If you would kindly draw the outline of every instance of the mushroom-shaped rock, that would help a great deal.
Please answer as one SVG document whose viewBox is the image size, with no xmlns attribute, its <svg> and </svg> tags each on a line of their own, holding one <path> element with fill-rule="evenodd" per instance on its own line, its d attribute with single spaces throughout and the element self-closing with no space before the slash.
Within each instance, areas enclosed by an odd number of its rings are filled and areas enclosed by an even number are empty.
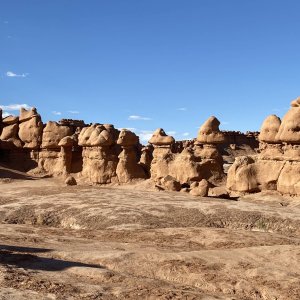
<svg viewBox="0 0 300 300">
<path fill-rule="evenodd" d="M 158 128 L 153 134 L 150 140 L 149 139 L 149 143 L 155 145 L 160 146 L 164 146 L 173 144 L 175 141 L 173 137 L 172 136 L 168 136 L 162 128 Z"/>
<path fill-rule="evenodd" d="M 259 135 L 259 139 L 261 142 L 272 143 L 276 143 L 278 142 L 276 138 L 276 136 L 279 130 L 281 123 L 281 122 L 280 118 L 275 115 L 269 115 L 264 121 L 262 125 L 261 130 Z"/>
<path fill-rule="evenodd" d="M 197 141 L 204 144 L 215 144 L 224 143 L 225 141 L 225 137 L 224 135 L 219 129 L 220 122 L 219 121 L 216 117 L 212 116 L 211 117 L 207 119 L 205 123 L 201 126 L 199 132 L 198 131 Z"/>
<path fill-rule="evenodd" d="M 56 122 L 49 121 L 43 131 L 42 142 L 42 148 L 50 149 L 57 148 L 59 147 L 59 143 L 62 138 L 72 135 L 72 132 L 70 128 L 66 126 L 62 126 L 60 125 Z"/>
<path fill-rule="evenodd" d="M 119 135 L 117 142 L 117 144 L 123 147 L 129 147 L 137 145 L 139 141 L 139 139 L 136 135 L 136 134 L 126 129 L 122 129 Z"/>
<path fill-rule="evenodd" d="M 92 126 L 83 128 L 80 133 L 78 139 L 78 144 L 85 147 L 88 146 L 109 146 L 113 143 L 114 139 L 112 133 L 109 132 L 103 125 L 97 124 L 93 124 Z"/>
<path fill-rule="evenodd" d="M 293 144 L 300 144 L 300 99 L 298 96 L 298 98 L 291 102 L 291 106 L 292 106 L 283 118 L 278 132 L 275 138 L 279 141 L 288 143 Z"/>
<path fill-rule="evenodd" d="M 59 143 L 58 146 L 68 148 L 72 147 L 74 144 L 74 140 L 72 136 L 67 136 L 63 138 L 62 138 Z"/>
<path fill-rule="evenodd" d="M 34 108 L 34 107 L 29 110 L 26 109 L 22 107 L 21 106 L 20 111 L 19 121 L 22 122 L 29 120 L 35 116 L 39 115 L 38 114 L 36 108 Z"/>
</svg>

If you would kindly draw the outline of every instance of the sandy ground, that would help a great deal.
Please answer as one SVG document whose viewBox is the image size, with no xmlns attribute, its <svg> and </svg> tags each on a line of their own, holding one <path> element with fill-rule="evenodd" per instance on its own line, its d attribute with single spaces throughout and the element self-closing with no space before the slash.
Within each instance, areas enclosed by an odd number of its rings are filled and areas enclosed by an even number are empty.
<svg viewBox="0 0 300 300">
<path fill-rule="evenodd" d="M 286 199 L 277 194 L 259 194 L 242 198 L 237 201 L 208 198 L 196 198 L 183 193 L 171 193 L 145 190 L 143 185 L 120 187 L 99 187 L 86 185 L 69 187 L 54 179 L 42 179 L 34 180 L 26 179 L 1 180 L 0 190 L 0 299 L 276 299 L 300 299 L 300 199 Z"/>
</svg>

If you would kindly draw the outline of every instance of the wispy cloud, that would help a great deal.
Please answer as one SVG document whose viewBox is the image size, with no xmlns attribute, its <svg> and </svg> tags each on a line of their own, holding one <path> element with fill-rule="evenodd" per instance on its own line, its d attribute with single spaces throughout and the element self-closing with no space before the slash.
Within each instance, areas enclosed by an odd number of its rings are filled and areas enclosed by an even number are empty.
<svg viewBox="0 0 300 300">
<path fill-rule="evenodd" d="M 167 131 L 167 133 L 166 131 L 167 135 L 172 135 L 173 136 L 177 134 L 177 132 L 175 131 Z"/>
<path fill-rule="evenodd" d="M 130 131 L 134 132 L 138 129 L 131 127 L 123 127 L 119 128 L 116 128 L 121 131 L 122 129 L 126 129 Z"/>
<path fill-rule="evenodd" d="M 3 112 L 2 115 L 3 118 L 10 116 L 11 114 L 7 112 Z"/>
<path fill-rule="evenodd" d="M 63 115 L 62 114 L 62 113 L 58 111 L 52 111 L 52 115 L 53 114 L 57 116 Z"/>
<path fill-rule="evenodd" d="M 0 105 L 0 107 L 2 110 L 9 111 L 15 111 L 20 110 L 20 108 L 30 109 L 31 107 L 27 104 L 10 104 L 8 105 Z"/>
<path fill-rule="evenodd" d="M 180 107 L 182 108 L 177 108 L 178 111 L 187 111 L 187 108 L 185 107 Z"/>
<path fill-rule="evenodd" d="M 142 142 L 148 142 L 151 138 L 153 134 L 154 131 L 146 130 L 142 130 L 135 133 L 139 136 L 139 137 Z"/>
<path fill-rule="evenodd" d="M 143 120 L 145 121 L 152 120 L 151 118 L 147 117 L 145 117 L 137 115 L 132 115 L 128 117 L 128 120 Z"/>
<path fill-rule="evenodd" d="M 6 74 L 7 77 L 20 77 L 24 78 L 28 76 L 29 74 L 30 73 L 17 74 L 11 71 L 7 71 Z"/>
<path fill-rule="evenodd" d="M 186 137 L 190 135 L 190 133 L 189 132 L 185 132 L 181 135 L 185 137 Z"/>
<path fill-rule="evenodd" d="M 223 121 L 222 120 L 221 125 L 228 125 L 230 123 L 227 121 Z"/>
<path fill-rule="evenodd" d="M 74 114 L 78 114 L 81 112 L 74 110 L 70 110 L 66 112 L 69 112 L 67 113 Z"/>
</svg>

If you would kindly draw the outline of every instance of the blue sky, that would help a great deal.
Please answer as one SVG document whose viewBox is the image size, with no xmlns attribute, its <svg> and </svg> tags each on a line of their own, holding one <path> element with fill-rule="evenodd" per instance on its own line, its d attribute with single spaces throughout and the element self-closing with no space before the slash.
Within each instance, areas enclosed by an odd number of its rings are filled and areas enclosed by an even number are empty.
<svg viewBox="0 0 300 300">
<path fill-rule="evenodd" d="M 263 120 L 267 115 L 275 113 L 281 117 L 288 109 L 290 101 L 300 95 L 300 1 L 292 0 L 281 1 L 271 0 L 180 0 L 114 0 L 108 1 L 94 0 L 64 0 L 38 1 L 0 0 L 0 104 L 7 113 L 18 113 L 12 110 L 20 104 L 37 107 L 44 121 L 66 118 L 83 119 L 87 122 L 112 123 L 118 128 L 134 128 L 145 140 L 151 131 L 161 127 L 175 135 L 176 139 L 191 138 L 197 136 L 197 129 L 209 116 L 214 115 L 221 121 L 221 128 L 228 130 L 258 130 Z"/>
</svg>

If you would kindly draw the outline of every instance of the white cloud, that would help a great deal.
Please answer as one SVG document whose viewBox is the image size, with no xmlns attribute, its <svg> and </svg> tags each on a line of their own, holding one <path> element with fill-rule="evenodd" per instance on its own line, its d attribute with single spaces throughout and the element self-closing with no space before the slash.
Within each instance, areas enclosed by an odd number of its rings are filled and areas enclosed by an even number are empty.
<svg viewBox="0 0 300 300">
<path fill-rule="evenodd" d="M 67 113 L 74 114 L 78 114 L 81 112 L 74 110 L 70 110 L 66 112 L 69 112 Z"/>
<path fill-rule="evenodd" d="M 9 72 L 6 72 L 6 76 L 9 77 L 22 77 L 24 78 L 28 76 L 29 75 L 28 73 L 18 74 L 15 73 L 11 71 L 7 71 Z"/>
<path fill-rule="evenodd" d="M 181 135 L 185 137 L 186 137 L 190 135 L 190 133 L 189 132 L 185 132 Z"/>
<path fill-rule="evenodd" d="M 7 112 L 3 112 L 2 115 L 3 118 L 7 117 L 11 114 Z"/>
<path fill-rule="evenodd" d="M 166 131 L 167 135 L 176 135 L 177 132 L 175 131 L 167 131 L 167 133 Z"/>
<path fill-rule="evenodd" d="M 20 110 L 20 108 L 30 109 L 31 107 L 27 104 L 10 104 L 8 105 L 0 105 L 0 107 L 2 110 L 9 111 L 15 111 Z"/>
<path fill-rule="evenodd" d="M 59 116 L 63 114 L 62 113 L 57 111 L 52 111 L 52 114 L 57 115 L 55 116 Z"/>
<path fill-rule="evenodd" d="M 148 121 L 146 120 L 151 120 L 151 118 L 141 116 L 137 115 L 132 115 L 128 117 L 128 120 L 143 120 Z"/>
<path fill-rule="evenodd" d="M 135 133 L 139 136 L 140 140 L 140 141 L 144 142 L 148 142 L 151 138 L 153 134 L 154 131 L 146 130 L 142 130 Z"/>
<path fill-rule="evenodd" d="M 182 107 L 177 109 L 179 111 L 187 111 L 187 108 L 186 107 Z"/>
<path fill-rule="evenodd" d="M 221 122 L 221 125 L 228 125 L 230 123 L 228 121 L 225 121 Z"/>
<path fill-rule="evenodd" d="M 136 130 L 136 128 L 130 127 L 124 127 L 120 128 L 116 128 L 121 131 L 122 129 L 126 129 L 130 131 L 135 132 Z"/>
</svg>

